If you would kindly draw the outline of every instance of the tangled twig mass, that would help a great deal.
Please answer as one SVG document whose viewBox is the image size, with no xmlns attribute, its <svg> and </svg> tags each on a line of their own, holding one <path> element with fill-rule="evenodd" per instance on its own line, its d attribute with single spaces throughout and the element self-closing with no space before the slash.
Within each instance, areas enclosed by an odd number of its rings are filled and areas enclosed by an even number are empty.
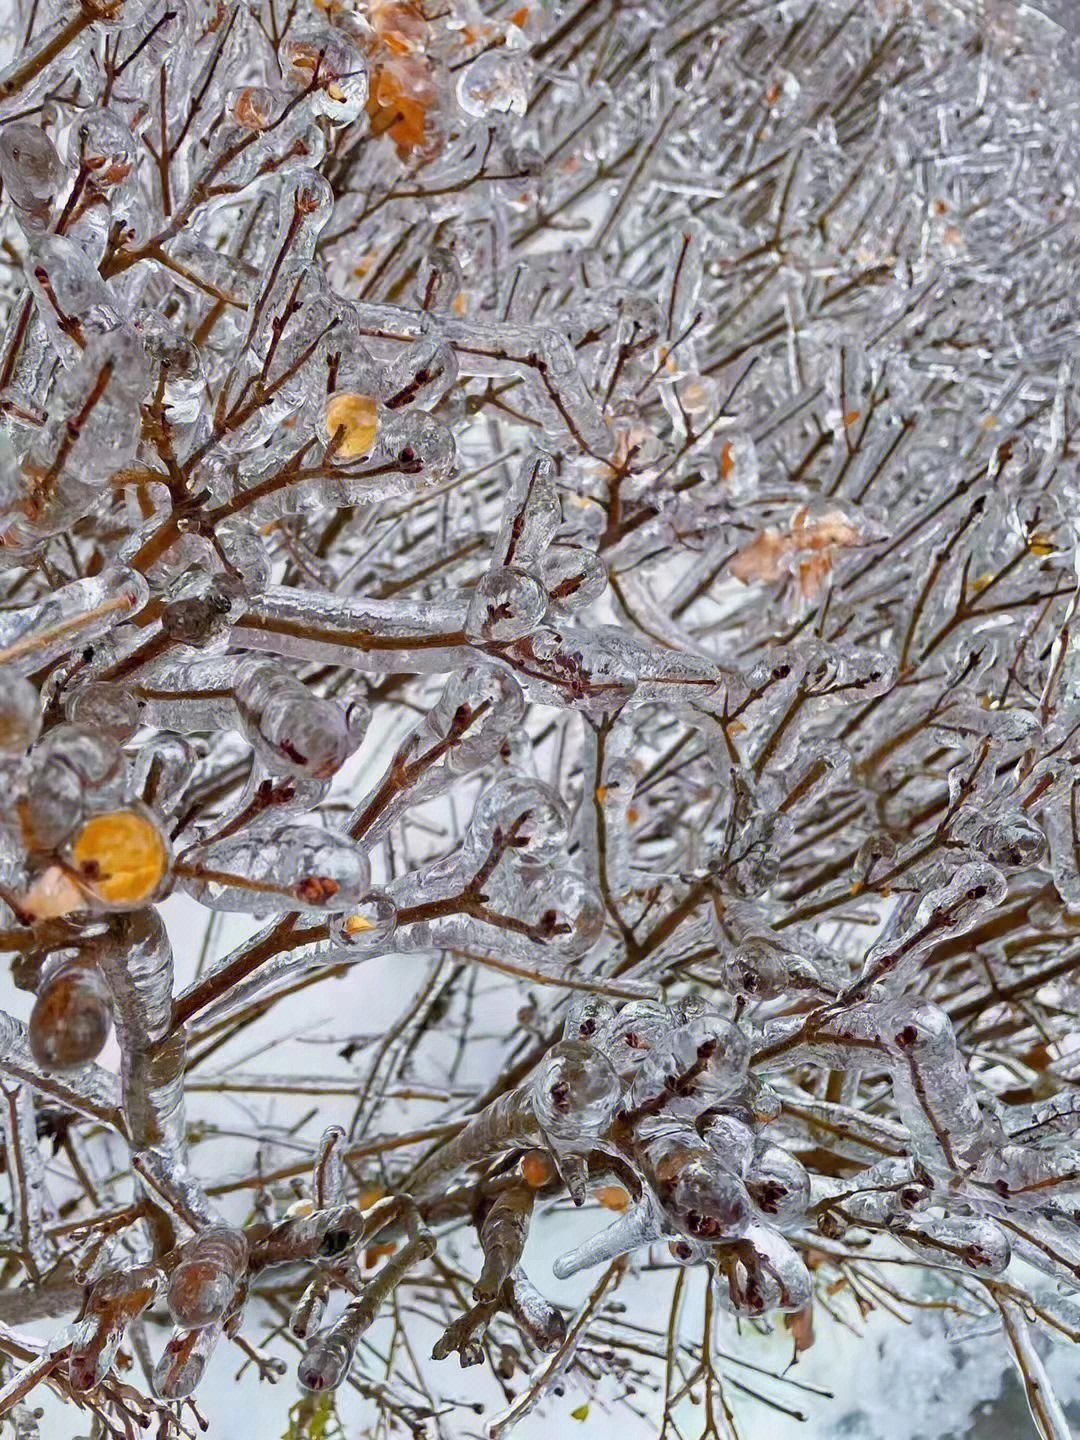
<svg viewBox="0 0 1080 1440">
<path fill-rule="evenodd" d="M 753 1333 L 777 1332 L 797 1358 L 824 1328 L 919 1311 L 1001 1336 L 1044 1440 L 1070 1434 L 1045 1366 L 1043 1336 L 1080 1341 L 1080 1026 L 1080 709 L 1077 439 L 1077 20 L 1009 0 L 584 0 L 299 0 L 34 0 L 8 16 L 0 104 L 0 933 L 14 989 L 0 1024 L 0 1117 L 8 1192 L 0 1216 L 0 1417 L 33 1440 L 44 1398 L 100 1437 L 190 1436 L 219 1412 L 206 1369 L 231 1350 L 246 1384 L 277 1383 L 285 1437 L 505 1435 L 539 1405 L 595 1405 L 664 1439 L 735 1437 L 746 1396 L 791 1414 L 791 1376 L 729 1372 Z M 330 1007 L 347 1037 L 318 1076 L 277 1069 L 274 1049 Z M 487 1370 L 479 1420 L 449 1358 Z"/>
</svg>

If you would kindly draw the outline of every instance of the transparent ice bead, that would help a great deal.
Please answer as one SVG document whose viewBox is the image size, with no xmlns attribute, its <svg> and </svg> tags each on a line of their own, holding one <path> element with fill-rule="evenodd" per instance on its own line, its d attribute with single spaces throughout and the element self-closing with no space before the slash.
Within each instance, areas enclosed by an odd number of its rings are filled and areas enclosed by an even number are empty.
<svg viewBox="0 0 1080 1440">
<path fill-rule="evenodd" d="M 93 964 L 61 954 L 49 961 L 43 969 L 28 1027 L 29 1047 L 36 1061 L 46 1070 L 65 1070 L 80 1067 L 95 1059 L 104 1048 L 112 1023 L 112 996 L 105 979 Z"/>
<path fill-rule="evenodd" d="M 447 755 L 447 766 L 456 773 L 465 774 L 490 761 L 498 753 L 507 732 L 520 722 L 525 712 L 525 701 L 520 686 L 506 671 L 485 666 L 466 668 L 451 676 L 431 713 L 431 722 L 436 734 L 442 735 L 459 717 L 467 723 L 460 740 Z"/>
<path fill-rule="evenodd" d="M 798 1251 L 782 1236 L 770 1228 L 756 1224 L 750 1226 L 741 1240 L 735 1265 L 726 1267 L 730 1299 L 737 1312 L 753 1316 L 773 1310 L 792 1312 L 803 1309 L 812 1300 L 812 1281 L 807 1265 Z"/>
<path fill-rule="evenodd" d="M 73 723 L 91 728 L 122 745 L 134 735 L 139 723 L 138 705 L 130 692 L 113 683 L 101 681 L 93 681 L 80 687 L 71 694 L 66 705 L 67 716 Z"/>
<path fill-rule="evenodd" d="M 533 572 L 543 558 L 558 527 L 561 514 L 561 508 L 555 484 L 556 470 L 551 455 L 538 451 L 526 461 L 504 506 L 501 526 L 493 552 L 493 565 Z"/>
<path fill-rule="evenodd" d="M 454 351 L 447 343 L 430 338 L 424 338 L 408 349 L 386 370 L 381 382 L 382 402 L 388 410 L 400 410 L 407 406 L 423 409 L 434 408 L 454 386 L 458 375 L 457 359 Z"/>
<path fill-rule="evenodd" d="M 303 87 L 315 86 L 310 98 L 312 114 L 325 116 L 333 125 L 349 125 L 360 116 L 368 96 L 368 76 L 364 55 L 341 30 L 327 26 L 291 35 L 281 43 L 280 52 L 289 79 Z"/>
<path fill-rule="evenodd" d="M 539 781 L 521 776 L 508 775 L 500 778 L 480 794 L 470 825 L 470 839 L 481 853 L 490 850 L 498 831 L 504 839 L 512 835 L 508 855 L 519 861 L 542 865 L 550 864 L 564 853 L 568 838 L 568 819 L 565 807 L 555 792 Z"/>
<path fill-rule="evenodd" d="M 701 1130 L 702 1138 L 724 1166 L 734 1174 L 744 1178 L 754 1158 L 756 1139 L 753 1128 L 734 1115 L 719 1113 L 711 1117 Z"/>
<path fill-rule="evenodd" d="M 677 1029 L 672 1038 L 672 1051 L 675 1062 L 685 1068 L 701 1066 L 695 1081 L 696 1094 L 705 1102 L 711 1104 L 723 1098 L 743 1084 L 750 1052 L 749 1041 L 740 1028 L 719 1014 L 706 1014 L 692 1018 Z"/>
<path fill-rule="evenodd" d="M 31 754 L 31 772 L 28 802 L 32 816 L 35 836 L 44 833 L 44 817 L 48 813 L 56 820 L 51 832 L 56 844 L 66 832 L 62 828 L 68 815 L 76 820 L 81 812 L 82 797 L 92 792 L 97 798 L 110 794 L 122 777 L 122 757 L 119 745 L 114 738 L 85 725 L 69 722 L 54 727 L 40 739 Z M 39 811 L 42 826 L 39 830 Z"/>
<path fill-rule="evenodd" d="M 709 1244 L 743 1234 L 752 1219 L 752 1210 L 745 1190 L 739 1179 L 721 1165 L 711 1151 L 704 1149 L 689 1157 L 680 1167 L 674 1182 L 666 1186 L 662 1202 L 665 1213 L 674 1227 L 690 1239 Z"/>
<path fill-rule="evenodd" d="M 145 803 L 164 814 L 175 812 L 193 775 L 195 762 L 195 754 L 190 744 L 182 735 L 160 728 L 136 752 L 132 775 L 132 791 L 141 797 Z"/>
<path fill-rule="evenodd" d="M 130 128 L 112 111 L 106 108 L 90 108 L 79 112 L 68 134 L 66 149 L 67 164 L 74 170 L 84 165 L 90 173 L 93 186 L 99 191 L 107 192 L 126 182 L 134 169 L 136 158 L 136 144 Z"/>
<path fill-rule="evenodd" d="M 955 933 L 968 929 L 982 915 L 1002 903 L 1007 893 L 1007 885 L 999 870 L 988 864 L 973 863 L 961 866 L 946 885 L 929 893 L 922 901 L 916 913 L 914 923 L 915 928 L 932 925 L 938 932 Z"/>
<path fill-rule="evenodd" d="M 663 1050 L 669 1042 L 674 1028 L 670 1011 L 658 1002 L 643 1000 L 629 1002 L 616 1013 L 609 1023 L 597 1030 L 595 1042 L 609 1058 L 618 1073 L 625 1078 L 630 1078 L 652 1053 Z"/>
<path fill-rule="evenodd" d="M 744 1083 L 750 1044 L 738 1027 L 720 1015 L 709 1014 L 696 1017 L 674 1030 L 663 1047 L 652 1054 L 643 1064 L 632 1089 L 632 1104 L 639 1105 L 663 1102 L 665 1110 L 673 1114 L 697 1114 L 723 1099 Z"/>
<path fill-rule="evenodd" d="M 577 996 L 567 1010 L 563 1031 L 564 1039 L 591 1041 L 614 1019 L 615 1009 L 611 1002 L 598 995 L 585 994 Z"/>
<path fill-rule="evenodd" d="M 41 128 L 25 121 L 13 121 L 0 128 L 0 173 L 6 194 L 23 223 L 33 229 L 44 229 L 48 225 L 53 202 L 65 179 L 64 166 L 52 142 Z"/>
<path fill-rule="evenodd" d="M 765 1144 L 759 1148 L 744 1177 L 744 1183 L 757 1208 L 776 1226 L 796 1225 L 804 1221 L 810 1200 L 810 1181 L 807 1171 L 800 1161 L 779 1145 Z"/>
<path fill-rule="evenodd" d="M 162 1399 L 173 1401 L 183 1399 L 192 1394 L 200 1382 L 210 1355 L 221 1338 L 222 1328 L 220 1322 L 195 1330 L 176 1330 L 168 1342 L 161 1359 L 155 1367 L 152 1379 L 154 1392 Z"/>
<path fill-rule="evenodd" d="M 569 615 L 586 607 L 603 594 L 608 585 L 608 573 L 604 563 L 595 553 L 580 547 L 565 545 L 551 545 L 545 553 L 541 565 L 541 580 L 547 592 L 549 610 L 556 615 Z"/>
<path fill-rule="evenodd" d="M 281 909 L 300 909 L 317 913 L 337 913 L 356 909 L 369 888 L 370 876 L 366 855 L 350 839 L 312 824 L 287 824 L 276 830 L 225 838 L 190 850 L 181 856 L 180 881 L 182 887 L 209 908 L 258 914 Z"/>
<path fill-rule="evenodd" d="M 240 1283 L 246 1262 L 247 1242 L 243 1232 L 225 1224 L 209 1226 L 184 1245 L 179 1259 L 169 1275 L 167 1298 L 170 1313 L 177 1327 L 188 1329 L 202 1328 L 222 1318 Z"/>
<path fill-rule="evenodd" d="M 382 445 L 387 454 L 399 464 L 405 472 L 421 476 L 423 485 L 430 486 L 440 484 L 450 477 L 455 465 L 456 451 L 452 432 L 440 422 L 423 410 L 409 410 L 396 415 L 385 426 L 382 435 Z"/>
<path fill-rule="evenodd" d="M 55 753 L 32 758 L 27 787 L 20 816 L 27 846 L 31 851 L 44 852 L 53 850 L 65 840 L 77 824 L 84 811 L 85 782 L 75 769 L 67 763 L 61 755 Z"/>
<path fill-rule="evenodd" d="M 598 1135 L 610 1122 L 620 1098 L 621 1088 L 618 1077 L 605 1055 L 594 1046 L 584 1041 L 566 1040 L 554 1045 L 541 1064 L 531 1089 L 533 1111 L 546 1134 L 556 1141 L 572 1143 Z"/>
<path fill-rule="evenodd" d="M 998 1275 L 1008 1268 L 1011 1258 L 1011 1247 L 1008 1235 L 1003 1228 L 991 1219 L 975 1216 L 970 1217 L 922 1213 L 904 1216 L 891 1227 L 905 1245 L 933 1264 L 958 1264 L 979 1274 Z"/>
<path fill-rule="evenodd" d="M 256 671 L 240 698 L 242 719 L 245 732 L 274 771 L 325 778 L 334 775 L 363 736 L 351 727 L 349 714 L 337 703 L 313 694 L 290 674 L 267 666 Z"/>
<path fill-rule="evenodd" d="M 353 1350 L 346 1337 L 331 1327 L 317 1333 L 308 1343 L 298 1363 L 297 1376 L 300 1386 L 309 1392 L 318 1393 L 337 1388 L 341 1383 L 351 1363 Z"/>
<path fill-rule="evenodd" d="M 368 892 L 352 911 L 331 916 L 328 923 L 330 938 L 336 944 L 348 948 L 369 949 L 387 943 L 392 939 L 397 925 L 397 907 L 389 895 L 380 890 Z"/>
<path fill-rule="evenodd" d="M 266 543 L 256 527 L 241 517 L 233 517 L 216 527 L 215 536 L 225 559 L 239 575 L 241 581 L 249 593 L 256 594 L 262 591 L 270 581 L 271 565 Z"/>
<path fill-rule="evenodd" d="M 88 330 L 101 334 L 116 327 L 121 322 L 114 297 L 81 248 L 67 237 L 48 234 L 35 237 L 27 257 L 29 281 L 46 327 L 60 354 L 71 363 L 82 353 L 56 321 L 53 300 L 61 313 L 70 320 L 77 320 Z"/>
<path fill-rule="evenodd" d="M 212 574 L 199 570 L 188 570 L 172 581 L 161 598 L 160 616 L 163 630 L 171 639 L 182 645 L 197 647 L 209 645 L 227 633 L 231 615 L 240 597 L 237 583 L 229 577 Z"/>
<path fill-rule="evenodd" d="M 542 585 L 534 576 L 510 567 L 501 567 L 487 572 L 478 580 L 471 595 L 464 629 L 471 639 L 482 642 L 514 642 L 530 634 L 537 628 L 547 609 L 547 597 Z"/>
<path fill-rule="evenodd" d="M 572 868 L 543 871 L 529 886 L 523 899 L 523 918 L 538 930 L 541 940 L 566 959 L 579 959 L 590 952 L 598 942 L 603 931 L 605 911 L 599 897 L 588 883 Z"/>
<path fill-rule="evenodd" d="M 528 73 L 524 60 L 503 48 L 485 52 L 467 66 L 459 75 L 456 90 L 456 98 L 461 109 L 469 116 L 480 119 L 495 115 L 512 114 L 523 117 L 527 108 L 529 89 Z"/>
<path fill-rule="evenodd" d="M 0 688 L 0 756 L 17 756 L 25 752 L 36 740 L 41 728 L 41 702 L 37 689 L 29 679 L 21 675 L 5 675 L 3 684 Z"/>
</svg>

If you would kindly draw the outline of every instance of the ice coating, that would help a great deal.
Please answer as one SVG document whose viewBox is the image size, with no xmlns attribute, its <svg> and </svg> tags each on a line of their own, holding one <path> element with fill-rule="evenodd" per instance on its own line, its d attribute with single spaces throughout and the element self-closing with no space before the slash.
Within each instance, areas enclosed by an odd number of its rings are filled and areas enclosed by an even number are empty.
<svg viewBox="0 0 1080 1440">
<path fill-rule="evenodd" d="M 287 823 L 270 834 L 223 839 L 182 852 L 177 861 L 177 873 L 181 886 L 210 908 L 259 913 L 293 910 L 340 913 L 356 908 L 369 888 L 370 872 L 364 853 L 349 838 L 320 827 Z"/>
<path fill-rule="evenodd" d="M 551 1050 L 533 1084 L 533 1105 L 536 1116 L 544 1131 L 556 1141 L 584 1138 L 603 1129 L 611 1118 L 621 1091 L 613 1067 L 601 1051 L 585 1042 L 566 1040 Z"/>
</svg>

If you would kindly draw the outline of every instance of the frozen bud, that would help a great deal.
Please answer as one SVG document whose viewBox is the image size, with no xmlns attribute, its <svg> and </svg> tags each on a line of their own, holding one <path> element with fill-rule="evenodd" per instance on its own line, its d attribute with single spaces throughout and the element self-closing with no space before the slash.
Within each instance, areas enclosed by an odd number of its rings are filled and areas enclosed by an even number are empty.
<svg viewBox="0 0 1080 1440">
<path fill-rule="evenodd" d="M 436 313 L 448 309 L 457 298 L 465 283 L 461 265 L 453 251 L 447 247 L 437 246 L 429 250 L 420 267 L 415 290 L 416 297 L 425 310 Z"/>
<path fill-rule="evenodd" d="M 931 1263 L 960 1265 L 979 1274 L 998 1275 L 1008 1268 L 1011 1258 L 1011 1248 L 1008 1234 L 990 1218 L 924 1214 L 906 1215 L 890 1225 L 890 1229 L 909 1248 Z"/>
<path fill-rule="evenodd" d="M 895 840 L 885 832 L 877 832 L 867 837 L 859 847 L 854 864 L 854 872 L 858 881 L 869 886 L 892 867 L 897 849 Z"/>
<path fill-rule="evenodd" d="M 96 967 L 77 959 L 61 955 L 52 960 L 43 970 L 28 1027 L 30 1049 L 36 1061 L 47 1070 L 63 1070 L 79 1067 L 95 1059 L 103 1049 L 112 1023 L 112 998 L 108 985 Z"/>
<path fill-rule="evenodd" d="M 107 192 L 124 183 L 132 173 L 136 156 L 135 139 L 130 129 L 110 110 L 93 108 L 80 112 L 69 133 L 66 152 L 68 164 L 74 168 L 83 167 L 89 172 L 91 183 L 98 191 Z"/>
<path fill-rule="evenodd" d="M 551 456 L 543 452 L 536 452 L 524 465 L 504 506 L 501 526 L 493 553 L 493 565 L 532 571 L 541 561 L 558 527 L 561 507 L 555 484 L 556 469 Z"/>
<path fill-rule="evenodd" d="M 339 945 L 369 948 L 375 945 L 387 943 L 392 937 L 397 925 L 397 907 L 391 897 L 382 891 L 371 891 L 348 913 L 331 916 L 329 923 L 331 939 Z"/>
<path fill-rule="evenodd" d="M 141 908 L 159 892 L 168 876 L 171 858 L 169 843 L 157 820 L 147 807 L 133 804 L 126 808 L 94 814 L 74 833 L 68 848 L 68 860 L 81 885 L 102 907 L 120 910 Z"/>
<path fill-rule="evenodd" d="M 308 1284 L 297 1303 L 290 1317 L 289 1331 L 298 1339 L 309 1339 L 319 1328 L 325 1311 L 329 1290 L 329 1280 L 322 1274 L 318 1274 Z"/>
<path fill-rule="evenodd" d="M 704 1102 L 711 1103 L 729 1094 L 743 1082 L 750 1053 L 748 1040 L 739 1028 L 722 1016 L 712 1014 L 695 1017 L 677 1029 L 672 1039 L 671 1053 L 682 1074 L 693 1069 L 697 1072 L 693 1081 L 695 1092 Z"/>
<path fill-rule="evenodd" d="M 340 704 L 315 695 L 289 673 L 267 666 L 260 669 L 238 699 L 245 730 L 268 765 L 276 773 L 288 773 L 326 779 L 335 774 L 362 739 L 362 728 L 354 728 L 353 719 L 362 719 L 358 711 L 354 718 Z"/>
<path fill-rule="evenodd" d="M 688 1158 L 664 1198 L 664 1209 L 672 1223 L 681 1233 L 694 1240 L 710 1243 L 737 1236 L 745 1230 L 752 1218 L 752 1210 L 742 1183 L 723 1166 L 710 1151 L 704 1150 Z"/>
<path fill-rule="evenodd" d="M 487 850 L 495 843 L 497 833 L 506 842 L 509 855 L 519 860 L 542 865 L 551 863 L 563 853 L 568 839 L 568 818 L 561 800 L 551 789 L 540 782 L 521 776 L 507 775 L 494 782 L 479 796 L 470 827 L 471 838 L 478 848 Z"/>
<path fill-rule="evenodd" d="M 332 187 L 321 173 L 312 168 L 301 168 L 287 182 L 281 204 L 282 214 L 286 216 L 292 214 L 298 226 L 298 244 L 293 257 L 295 264 L 312 252 L 318 236 L 329 220 L 333 210 L 334 198 Z M 286 221 L 287 226 L 291 229 L 292 221 Z"/>
<path fill-rule="evenodd" d="M 68 1377 L 73 1390 L 84 1395 L 92 1390 L 107 1376 L 113 1365 L 123 1332 L 123 1327 L 113 1328 L 100 1324 L 84 1339 L 80 1336 L 73 1346 L 68 1363 Z"/>
<path fill-rule="evenodd" d="M 320 913 L 338 913 L 355 910 L 369 888 L 370 876 L 366 854 L 347 837 L 313 824 L 286 824 L 272 830 L 228 836 L 184 852 L 179 870 L 184 889 L 212 909 L 257 913 L 275 909 L 299 909 Z"/>
<path fill-rule="evenodd" d="M 456 90 L 458 104 L 466 114 L 481 119 L 492 115 L 505 114 L 525 115 L 530 90 L 527 68 L 521 57 L 505 49 L 491 49 L 482 54 L 462 71 L 459 77 Z"/>
<path fill-rule="evenodd" d="M 448 479 L 454 470 L 456 451 L 453 433 L 447 427 L 423 410 L 407 410 L 395 413 L 386 424 L 382 438 L 385 451 L 393 458 L 404 474 L 419 475 L 424 485 L 437 485 Z"/>
<path fill-rule="evenodd" d="M 368 93 L 367 69 L 363 55 L 340 30 L 325 27 L 286 39 L 280 47 L 280 54 L 288 76 L 294 83 L 312 89 L 312 113 L 326 117 L 334 125 L 349 125 L 361 115 Z"/>
<path fill-rule="evenodd" d="M 41 128 L 25 121 L 14 121 L 4 126 L 0 133 L 0 173 L 6 193 L 19 215 L 35 229 L 44 229 L 48 222 L 51 205 L 64 179 L 64 166 L 52 142 Z"/>
<path fill-rule="evenodd" d="M 621 1089 L 617 1075 L 603 1053 L 584 1041 L 565 1040 L 552 1047 L 541 1066 L 533 1086 L 532 1101 L 535 1114 L 546 1133 L 556 1140 L 574 1141 L 599 1134 L 611 1120 L 619 1100 Z"/>
<path fill-rule="evenodd" d="M 1007 885 L 999 870 L 990 865 L 975 863 L 961 866 L 947 885 L 926 895 L 915 916 L 915 927 L 942 928 L 954 933 L 967 930 L 984 914 L 1001 904 L 1007 893 Z"/>
<path fill-rule="evenodd" d="M 192 1394 L 200 1382 L 210 1355 L 221 1338 L 222 1326 L 219 1322 L 199 1329 L 174 1331 L 158 1364 L 154 1370 L 152 1379 L 154 1391 L 161 1399 L 171 1401 L 183 1399 Z"/>
<path fill-rule="evenodd" d="M 297 1377 L 302 1389 L 315 1393 L 335 1389 L 343 1380 L 351 1361 L 353 1350 L 346 1337 L 331 1329 L 319 1333 L 309 1342 L 298 1364 Z"/>
<path fill-rule="evenodd" d="M 749 1055 L 749 1042 L 739 1029 L 724 1017 L 710 1013 L 689 1019 L 672 1032 L 664 1045 L 647 1058 L 634 1082 L 631 1101 L 635 1105 L 661 1105 L 670 1114 L 697 1114 L 724 1098 L 744 1083 Z"/>
<path fill-rule="evenodd" d="M 433 408 L 448 392 L 457 380 L 458 370 L 456 357 L 452 348 L 444 342 L 425 338 L 401 355 L 386 372 L 382 384 L 383 403 L 388 410 L 396 410 L 406 406 Z"/>
<path fill-rule="evenodd" d="M 489 571 L 478 580 L 471 597 L 465 627 L 470 638 L 482 642 L 510 642 L 518 640 L 534 631 L 542 619 L 547 607 L 546 593 L 538 580 L 524 572 L 507 567 Z"/>
<path fill-rule="evenodd" d="M 275 94 L 270 88 L 259 86 L 246 86 L 229 92 L 227 99 L 228 114 L 233 123 L 245 130 L 258 133 L 268 128 L 273 118 L 275 106 Z"/>
<path fill-rule="evenodd" d="M 605 912 L 599 897 L 588 883 L 573 869 L 562 869 L 555 871 L 545 871 L 532 882 L 524 898 L 524 918 L 535 930 L 539 939 L 567 959 L 578 959 L 589 952 L 598 942 L 603 930 Z"/>
<path fill-rule="evenodd" d="M 623 1076 L 633 1075 L 652 1053 L 663 1050 L 670 1041 L 673 1030 L 671 1014 L 665 1006 L 650 1000 L 640 1000 L 625 1004 L 609 1023 L 598 1030 L 595 1042 L 609 1058 L 619 1074 Z"/>
<path fill-rule="evenodd" d="M 760 1211 L 776 1225 L 781 1226 L 798 1223 L 803 1220 L 810 1200 L 810 1181 L 806 1170 L 799 1160 L 778 1145 L 765 1145 L 758 1152 L 745 1176 L 746 1188 Z"/>
<path fill-rule="evenodd" d="M 563 1031 L 565 1039 L 591 1041 L 614 1019 L 615 1011 L 610 1001 L 596 995 L 586 994 L 578 997 L 571 1004 L 567 1012 Z"/>
<path fill-rule="evenodd" d="M 332 459 L 343 462 L 359 459 L 370 452 L 374 446 L 379 427 L 377 402 L 369 396 L 350 392 L 338 392 L 328 397 L 323 411 L 322 426 L 325 444 L 333 447 Z"/>
<path fill-rule="evenodd" d="M 41 727 L 41 704 L 37 689 L 26 677 L 19 675 L 6 675 L 0 690 L 0 756 L 8 755 L 17 756 L 29 748 L 37 738 Z"/>
<path fill-rule="evenodd" d="M 486 667 L 469 667 L 451 677 L 431 714 L 430 724 L 440 733 L 452 728 L 459 733 L 457 742 L 447 754 L 448 768 L 459 774 L 467 773 L 492 760 L 499 751 L 507 733 L 522 720 L 525 709 L 524 697 L 518 684 L 507 671 Z"/>
<path fill-rule="evenodd" d="M 226 633 L 231 612 L 238 597 L 237 583 L 226 577 L 196 570 L 185 573 L 172 583 L 162 600 L 161 621 L 165 633 L 180 644 L 195 646 L 207 645 Z"/>
<path fill-rule="evenodd" d="M 568 615 L 587 606 L 602 595 L 608 584 L 607 567 L 598 556 L 586 549 L 567 545 L 551 545 L 545 553 L 541 565 L 541 578 L 548 595 L 549 610 L 558 615 Z"/>
<path fill-rule="evenodd" d="M 727 1278 L 731 1306 L 739 1313 L 754 1316 L 776 1309 L 790 1312 L 802 1310 L 812 1298 L 812 1281 L 805 1262 L 789 1242 L 774 1230 L 758 1225 L 751 1225 L 737 1247 L 733 1263 L 718 1270 L 718 1278 Z"/>
<path fill-rule="evenodd" d="M 246 1262 L 247 1242 L 243 1232 L 224 1224 L 209 1226 L 184 1245 L 169 1277 L 167 1300 L 170 1313 L 177 1326 L 188 1329 L 200 1329 L 222 1318 L 241 1280 Z"/>
</svg>

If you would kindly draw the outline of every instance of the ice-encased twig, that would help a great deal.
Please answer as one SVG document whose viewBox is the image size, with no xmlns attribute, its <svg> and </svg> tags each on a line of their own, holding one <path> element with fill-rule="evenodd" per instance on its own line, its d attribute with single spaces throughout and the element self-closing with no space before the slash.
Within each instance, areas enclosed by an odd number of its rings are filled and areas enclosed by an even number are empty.
<svg viewBox="0 0 1080 1440">
<path fill-rule="evenodd" d="M 1028 1322 L 1019 1303 L 1010 1297 L 995 1292 L 994 1298 L 1001 1312 L 1006 1335 L 1015 1364 L 1023 1384 L 1030 1412 L 1042 1440 L 1072 1440 L 1072 1432 L 1065 1414 L 1031 1335 Z"/>
<path fill-rule="evenodd" d="M 44 1159 L 38 1143 L 33 1095 L 29 1084 L 1 1081 L 0 1088 L 3 1110 L 4 1155 L 10 1183 L 12 1211 L 23 1252 L 32 1275 L 37 1276 L 46 1271 L 50 1250 L 42 1231 L 51 1207 L 46 1188 Z"/>
<path fill-rule="evenodd" d="M 405 1190 L 419 1203 L 433 1197 L 460 1172 L 515 1146 L 543 1146 L 569 1156 L 579 1156 L 608 1125 L 619 1098 L 619 1082 L 605 1056 L 585 1041 L 564 1041 L 551 1049 L 533 1079 L 497 1098 L 456 1136 L 422 1162 L 410 1178 Z"/>
<path fill-rule="evenodd" d="M 411 1268 L 435 1252 L 435 1239 L 422 1223 L 416 1207 L 403 1197 L 394 1203 L 396 1211 L 406 1223 L 407 1240 L 400 1250 L 386 1261 L 374 1277 L 366 1283 L 360 1296 L 349 1304 L 338 1321 L 312 1337 L 301 1359 L 298 1374 L 302 1387 L 314 1391 L 333 1388 L 341 1382 L 348 1370 L 360 1338 L 373 1323 L 382 1304 Z"/>
</svg>

